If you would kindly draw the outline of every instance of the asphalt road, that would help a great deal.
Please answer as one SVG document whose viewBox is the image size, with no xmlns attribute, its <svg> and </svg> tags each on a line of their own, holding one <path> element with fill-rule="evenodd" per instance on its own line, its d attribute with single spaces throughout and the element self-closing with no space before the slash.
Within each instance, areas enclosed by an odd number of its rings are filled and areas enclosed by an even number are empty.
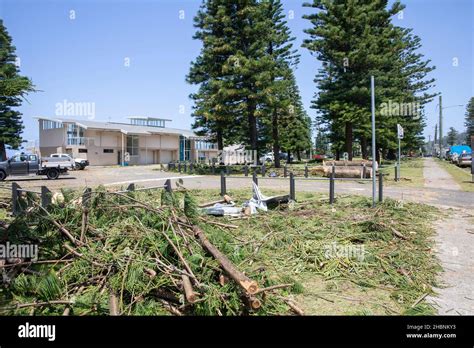
<svg viewBox="0 0 474 348">
<path fill-rule="evenodd" d="M 49 180 L 44 177 L 37 176 L 29 177 L 8 177 L 5 183 L 15 181 L 23 188 L 38 190 L 41 185 L 47 186 L 50 190 L 55 191 L 65 187 L 72 188 L 95 187 L 100 185 L 125 187 L 132 182 L 141 187 L 150 187 L 162 184 L 166 179 L 170 178 L 174 181 L 179 178 L 183 179 L 185 187 L 196 189 L 220 189 L 220 176 L 204 176 L 174 173 L 166 172 L 159 170 L 160 166 L 134 166 L 132 167 L 90 167 L 83 171 L 72 171 L 56 180 Z M 405 200 L 431 204 L 440 206 L 465 208 L 474 207 L 474 192 L 465 192 L 457 190 L 456 186 L 451 190 L 448 185 L 433 185 L 419 188 L 384 186 L 384 196 L 399 200 Z M 372 182 L 348 181 L 336 181 L 335 186 L 336 194 L 352 194 L 372 196 Z M 313 180 L 301 180 L 297 178 L 296 183 L 296 191 L 329 193 L 329 181 Z M 289 191 L 289 179 L 259 178 L 259 186 L 263 189 L 267 188 L 285 191 Z M 251 188 L 251 177 L 246 178 L 227 178 L 227 189 Z"/>
</svg>

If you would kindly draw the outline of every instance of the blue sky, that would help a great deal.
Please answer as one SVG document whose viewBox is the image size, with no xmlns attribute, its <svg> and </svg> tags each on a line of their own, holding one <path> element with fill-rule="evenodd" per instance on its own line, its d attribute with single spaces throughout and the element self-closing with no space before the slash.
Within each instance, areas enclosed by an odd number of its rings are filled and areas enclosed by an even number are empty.
<svg viewBox="0 0 474 348">
<path fill-rule="evenodd" d="M 22 74 L 31 77 L 39 92 L 28 95 L 28 101 L 21 106 L 25 125 L 24 138 L 30 140 L 38 139 L 38 128 L 33 116 L 55 116 L 56 104 L 65 101 L 95 103 L 95 120 L 125 121 L 125 117 L 135 115 L 153 116 L 173 119 L 169 127 L 189 129 L 192 121 L 190 114 L 192 104 L 188 96 L 197 88 L 184 82 L 190 63 L 199 53 L 200 43 L 192 39 L 194 32 L 193 19 L 201 0 L 75 0 L 0 0 L 0 14 L 16 46 Z M 403 18 L 393 17 L 395 24 L 414 28 L 414 32 L 422 39 L 423 47 L 421 51 L 437 68 L 431 75 L 437 79 L 435 92 L 443 92 L 443 106 L 465 104 L 474 93 L 473 49 L 474 21 L 473 2 L 469 0 L 407 0 Z M 307 50 L 300 47 L 305 35 L 302 30 L 309 27 L 309 22 L 300 17 L 312 10 L 302 7 L 303 0 L 283 0 L 288 21 L 301 55 L 301 61 L 296 76 L 308 114 L 314 118 L 315 112 L 309 106 L 316 89 L 313 79 L 320 64 Z M 465 110 L 464 106 L 444 109 L 444 135 L 451 125 L 462 132 Z M 427 106 L 428 125 L 424 134 L 433 136 L 437 116 L 436 101 Z"/>
</svg>

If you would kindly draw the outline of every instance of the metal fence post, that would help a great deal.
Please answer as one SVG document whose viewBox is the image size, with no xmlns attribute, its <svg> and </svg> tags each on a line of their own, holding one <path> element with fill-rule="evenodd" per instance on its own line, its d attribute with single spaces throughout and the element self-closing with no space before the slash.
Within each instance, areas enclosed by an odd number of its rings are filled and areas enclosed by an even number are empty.
<svg viewBox="0 0 474 348">
<path fill-rule="evenodd" d="M 41 206 L 44 208 L 48 207 L 51 203 L 52 199 L 51 191 L 45 186 L 41 186 Z"/>
<path fill-rule="evenodd" d="M 178 165 L 178 170 L 180 174 L 182 170 L 181 166 L 181 162 L 179 162 Z"/>
<path fill-rule="evenodd" d="M 332 171 L 330 177 L 329 186 L 329 203 L 332 205 L 334 203 L 335 189 L 335 184 L 334 186 L 335 180 L 335 167 L 333 164 L 332 169 Z"/>
<path fill-rule="evenodd" d="M 193 169 L 193 163 L 191 162 L 189 166 L 189 171 L 192 175 Z"/>
<path fill-rule="evenodd" d="M 12 211 L 13 215 L 17 215 L 20 211 L 20 208 L 18 202 L 18 189 L 20 189 L 20 186 L 15 182 L 13 182 L 12 185 Z"/>
<path fill-rule="evenodd" d="M 226 193 L 226 179 L 224 171 L 221 171 L 221 196 L 222 196 L 226 195 L 227 191 Z"/>
<path fill-rule="evenodd" d="M 253 173 L 253 181 L 257 186 L 258 184 L 257 174 L 255 170 Z"/>
<path fill-rule="evenodd" d="M 383 174 L 379 172 L 379 202 L 383 202 Z"/>
<path fill-rule="evenodd" d="M 288 173 L 287 172 L 287 165 L 285 165 L 284 168 L 284 177 L 286 178 Z"/>
<path fill-rule="evenodd" d="M 247 164 L 245 164 L 244 169 L 244 173 L 247 178 L 248 176 L 249 168 Z"/>
<path fill-rule="evenodd" d="M 265 177 L 266 172 L 266 168 L 265 163 L 263 163 L 261 169 L 261 173 L 262 177 Z"/>
<path fill-rule="evenodd" d="M 398 169 L 397 165 L 394 166 L 395 174 L 395 181 L 398 181 Z"/>
<path fill-rule="evenodd" d="M 305 166 L 305 170 L 304 175 L 306 179 L 308 176 L 308 166 L 307 165 Z"/>
<path fill-rule="evenodd" d="M 290 200 L 296 201 L 295 194 L 295 182 L 294 175 L 291 171 L 290 174 Z"/>
<path fill-rule="evenodd" d="M 167 192 L 171 193 L 172 191 L 171 179 L 167 179 L 165 182 L 164 187 Z"/>
<path fill-rule="evenodd" d="M 230 171 L 229 166 L 228 164 L 225 168 L 227 169 L 225 169 L 226 171 L 226 175 L 229 176 L 230 175 Z"/>
<path fill-rule="evenodd" d="M 362 178 L 365 179 L 366 177 L 366 165 L 364 162 L 362 170 Z"/>
<path fill-rule="evenodd" d="M 211 167 L 211 171 L 214 176 L 215 173 L 215 163 L 213 162 Z"/>
<path fill-rule="evenodd" d="M 185 161 L 184 166 L 184 173 L 188 172 L 187 171 L 187 164 Z"/>
</svg>

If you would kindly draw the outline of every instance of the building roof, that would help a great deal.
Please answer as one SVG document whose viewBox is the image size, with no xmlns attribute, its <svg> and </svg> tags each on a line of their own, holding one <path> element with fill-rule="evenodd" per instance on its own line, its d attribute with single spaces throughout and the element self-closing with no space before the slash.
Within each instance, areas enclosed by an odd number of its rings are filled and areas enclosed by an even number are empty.
<svg viewBox="0 0 474 348">
<path fill-rule="evenodd" d="M 197 135 L 192 131 L 173 128 L 165 128 L 149 126 L 144 126 L 113 122 L 102 122 L 87 120 L 68 119 L 66 118 L 34 117 L 39 120 L 45 120 L 68 124 L 74 124 L 85 129 L 112 131 L 118 131 L 124 134 L 135 135 L 169 134 L 176 135 L 181 135 L 188 138 L 199 138 L 204 139 L 207 137 L 201 137 Z"/>
<path fill-rule="evenodd" d="M 170 122 L 173 120 L 169 119 L 159 118 L 155 117 L 141 116 L 130 116 L 132 117 L 127 117 L 127 119 L 131 119 L 148 120 L 157 120 L 170 121 Z"/>
</svg>

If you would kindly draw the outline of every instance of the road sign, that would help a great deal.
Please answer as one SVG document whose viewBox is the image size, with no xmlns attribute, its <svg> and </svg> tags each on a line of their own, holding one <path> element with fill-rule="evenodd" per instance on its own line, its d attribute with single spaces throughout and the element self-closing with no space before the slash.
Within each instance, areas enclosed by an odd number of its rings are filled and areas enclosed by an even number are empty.
<svg viewBox="0 0 474 348">
<path fill-rule="evenodd" d="M 398 137 L 399 139 L 403 139 L 404 135 L 404 131 L 403 127 L 399 124 L 397 124 L 397 131 Z"/>
</svg>

